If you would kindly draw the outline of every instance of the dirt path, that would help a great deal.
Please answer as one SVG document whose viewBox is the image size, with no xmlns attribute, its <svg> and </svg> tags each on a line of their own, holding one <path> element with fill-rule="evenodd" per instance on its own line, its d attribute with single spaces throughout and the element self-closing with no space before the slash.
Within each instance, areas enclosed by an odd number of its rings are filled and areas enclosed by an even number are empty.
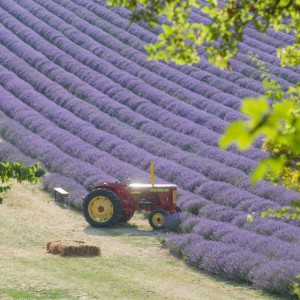
<svg viewBox="0 0 300 300">
<path fill-rule="evenodd" d="M 169 254 L 168 250 L 162 248 L 158 239 L 158 233 L 153 231 L 146 220 L 141 215 L 135 215 L 128 225 L 103 230 L 90 227 L 85 221 L 80 213 L 70 209 L 65 209 L 55 204 L 52 197 L 42 191 L 40 187 L 34 187 L 28 184 L 17 184 L 5 198 L 4 202 L 0 207 L 0 299 L 161 299 L 231 299 L 279 299 L 264 294 L 244 286 L 229 283 L 199 272 L 190 268 Z M 101 246 L 103 256 L 94 258 L 64 258 L 45 253 L 46 242 L 58 239 L 75 239 Z"/>
</svg>

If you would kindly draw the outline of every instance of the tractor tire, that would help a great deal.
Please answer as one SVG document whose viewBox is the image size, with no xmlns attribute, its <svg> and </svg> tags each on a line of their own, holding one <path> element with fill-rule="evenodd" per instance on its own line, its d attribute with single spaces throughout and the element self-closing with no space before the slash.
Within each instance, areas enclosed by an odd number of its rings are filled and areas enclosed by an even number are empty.
<svg viewBox="0 0 300 300">
<path fill-rule="evenodd" d="M 183 211 L 177 206 L 176 205 L 175 212 L 179 213 Z"/>
<path fill-rule="evenodd" d="M 160 208 L 156 208 L 149 214 L 148 219 L 149 223 L 153 229 L 164 229 L 165 227 L 165 219 L 167 215 L 168 217 L 168 212 L 164 209 Z"/>
<path fill-rule="evenodd" d="M 121 203 L 119 197 L 115 193 L 108 189 L 95 189 L 88 194 L 84 199 L 82 208 L 83 210 L 83 214 L 86 220 L 91 226 L 96 227 L 110 227 L 116 224 L 120 221 L 122 215 L 121 208 Z"/>
<path fill-rule="evenodd" d="M 119 222 L 121 223 L 125 223 L 129 221 L 133 216 L 135 212 L 135 210 L 131 210 L 133 211 L 127 211 L 127 213 L 123 213 L 122 211 L 122 215 L 121 218 Z"/>
</svg>

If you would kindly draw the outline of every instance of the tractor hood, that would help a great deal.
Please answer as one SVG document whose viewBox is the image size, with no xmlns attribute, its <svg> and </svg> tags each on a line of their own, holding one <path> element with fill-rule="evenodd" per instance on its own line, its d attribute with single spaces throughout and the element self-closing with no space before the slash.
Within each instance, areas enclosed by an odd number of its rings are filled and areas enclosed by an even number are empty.
<svg viewBox="0 0 300 300">
<path fill-rule="evenodd" d="M 176 190 L 177 186 L 174 184 L 154 184 L 154 185 L 147 183 L 132 183 L 127 186 L 130 188 L 139 189 L 139 188 L 143 189 L 154 188 L 175 188 Z"/>
</svg>

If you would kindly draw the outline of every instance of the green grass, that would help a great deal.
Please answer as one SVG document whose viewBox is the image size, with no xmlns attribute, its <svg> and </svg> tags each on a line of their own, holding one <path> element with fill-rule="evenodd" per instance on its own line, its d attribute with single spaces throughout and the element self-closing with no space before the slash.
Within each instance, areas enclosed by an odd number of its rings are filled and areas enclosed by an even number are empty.
<svg viewBox="0 0 300 300">
<path fill-rule="evenodd" d="M 34 299 L 38 300 L 53 299 L 64 299 L 66 298 L 71 299 L 75 299 L 77 298 L 71 296 L 68 292 L 69 291 L 59 290 L 41 290 L 31 289 L 25 290 L 5 289 L 0 289 L 0 296 L 3 297 L 9 297 L 12 299 Z"/>
</svg>

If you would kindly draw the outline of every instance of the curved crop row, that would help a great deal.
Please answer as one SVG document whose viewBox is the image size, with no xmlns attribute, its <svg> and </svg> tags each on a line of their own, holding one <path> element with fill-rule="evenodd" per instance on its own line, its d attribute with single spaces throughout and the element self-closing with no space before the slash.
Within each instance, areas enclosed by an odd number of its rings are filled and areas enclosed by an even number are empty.
<svg viewBox="0 0 300 300">
<path fill-rule="evenodd" d="M 207 240 L 194 233 L 182 235 L 170 236 L 165 244 L 173 253 L 185 259 L 190 264 L 198 268 L 226 278 L 232 280 L 240 281 L 250 283 L 257 287 L 278 293 L 289 294 L 291 290 L 291 285 L 294 281 L 300 267 L 299 263 L 292 260 L 276 259 L 272 259 L 262 254 L 234 245 L 228 245 L 219 241 Z"/>
<path fill-rule="evenodd" d="M 164 149 L 166 158 L 172 157 L 172 160 L 186 167 L 199 172 L 212 180 L 219 180 L 232 183 L 233 184 L 255 193 L 264 197 L 268 192 L 272 194 L 272 188 L 264 186 L 264 187 L 252 189 L 248 181 L 247 176 L 238 170 L 229 168 L 210 160 L 201 158 L 201 157 L 194 158 L 187 154 L 179 152 L 175 147 L 164 145 L 164 147 L 159 147 L 160 142 L 156 139 L 156 146 L 153 150 L 160 149 L 158 148 Z M 55 121 L 58 125 L 62 122 L 64 128 L 74 133 L 78 132 L 77 128 L 82 123 L 83 128 L 85 123 L 78 119 L 74 118 L 73 126 L 70 121 L 67 122 L 57 117 L 54 111 L 58 109 L 56 105 L 51 105 L 47 98 L 43 98 L 40 94 L 30 91 L 31 86 L 21 82 L 17 77 L 10 73 L 8 73 L 3 70 L 0 79 L 0 83 L 11 92 L 31 106 L 35 109 L 42 112 L 42 114 Z M 131 154 L 140 152 L 139 156 L 145 157 L 149 156 L 150 152 L 144 153 L 139 147 L 128 151 L 124 151 L 124 149 L 120 152 L 119 158 L 128 162 L 136 164 L 136 162 L 132 161 L 133 157 L 137 159 L 138 157 Z M 84 105 L 79 102 L 77 105 L 77 110 L 80 111 L 80 115 L 84 115 L 86 119 L 92 119 L 96 118 L 97 112 L 92 112 L 89 110 L 85 113 Z M 278 199 L 282 204 L 286 204 L 290 201 L 287 198 L 283 199 L 279 190 L 273 187 L 273 191 L 272 198 Z M 116 139 L 111 135 L 104 134 L 103 140 L 112 141 Z M 41 106 L 31 99 L 35 99 L 39 98 L 43 99 Z M 70 119 L 73 115 L 66 112 L 62 115 Z M 79 131 L 79 136 L 86 140 L 86 135 Z M 161 152 L 151 151 L 155 155 L 163 156 Z M 31 75 L 28 71 L 25 76 L 30 79 Z M 16 61 L 15 62 L 17 69 L 21 64 Z M 104 151 L 110 151 L 110 148 L 104 147 Z M 93 144 L 93 140 L 89 137 L 89 142 Z M 118 140 L 118 144 L 123 144 L 122 140 Z M 28 90 L 28 92 L 24 97 L 24 91 Z M 99 138 L 99 132 L 94 136 Z M 48 105 L 46 110 L 43 105 Z M 60 101 L 62 101 L 62 95 L 60 95 Z"/>
<path fill-rule="evenodd" d="M 10 114 L 18 121 L 45 139 L 54 144 L 66 153 L 76 158 L 80 158 L 84 161 L 100 167 L 106 172 L 118 178 L 134 177 L 147 179 L 143 173 L 134 170 L 129 166 L 122 165 L 122 162 L 102 152 L 92 148 L 76 137 L 71 135 L 66 131 L 53 126 L 50 122 L 43 118 L 37 113 L 15 100 L 2 90 L 4 98 L 0 105 L 1 109 L 9 115 Z M 151 158 L 144 153 L 125 145 L 120 145 L 120 141 L 111 137 L 99 135 L 99 130 L 97 135 L 93 134 L 95 130 L 84 122 L 80 123 L 77 119 L 72 118 L 72 115 L 65 112 L 60 108 L 53 106 L 45 100 L 40 104 L 35 103 L 36 95 L 30 91 L 26 85 L 20 86 L 13 84 L 14 80 L 9 74 L 2 72 L 0 78 L 5 78 L 9 82 L 12 90 L 23 91 L 19 94 L 24 100 L 29 101 L 36 106 L 36 110 L 43 110 L 43 113 L 50 119 L 63 124 L 66 129 L 80 132 L 77 127 L 85 129 L 82 132 L 81 137 L 94 146 L 104 145 L 105 151 L 109 150 L 113 154 L 119 158 L 125 156 L 127 161 L 142 168 L 147 168 Z M 202 184 L 202 178 L 199 178 L 199 174 L 194 174 L 190 171 L 183 174 L 184 169 L 180 167 L 180 177 L 185 182 L 179 182 L 176 173 L 168 174 L 165 171 L 169 165 L 176 172 L 176 165 L 172 166 L 170 161 L 165 161 L 157 157 L 155 158 L 158 173 L 161 176 L 176 183 L 186 189 L 190 189 L 194 185 Z M 240 217 L 241 213 L 229 209 L 223 206 L 210 205 L 201 210 L 201 214 L 211 218 L 221 221 L 231 222 L 233 218 Z M 272 202 L 263 201 L 259 198 L 255 199 L 250 193 L 254 202 L 259 209 L 272 205 Z M 218 210 L 222 215 L 215 214 Z M 239 206 L 243 205 L 242 199 Z M 121 173 L 123 169 L 126 173 Z M 193 180 L 189 176 L 194 176 Z M 106 144 L 105 145 L 105 141 L 110 141 Z M 188 187 L 185 183 L 189 183 Z M 244 194 L 247 199 L 247 194 Z M 249 203 L 247 202 L 247 208 Z M 254 207 L 250 207 L 254 210 Z"/>
<path fill-rule="evenodd" d="M 198 217 L 197 223 L 190 229 L 189 216 L 186 216 L 188 223 L 188 229 L 190 233 L 194 233 L 207 240 L 218 241 L 232 246 L 235 245 L 266 256 L 272 259 L 285 259 L 289 260 L 300 261 L 300 253 L 299 243 L 291 243 L 282 241 L 277 238 L 270 235 L 266 235 L 258 234 L 254 232 L 246 231 L 233 225 L 223 222 L 219 222 L 203 217 Z M 183 230 L 186 230 L 184 222 L 182 223 Z"/>
<path fill-rule="evenodd" d="M 42 0 L 37 2 L 42 5 L 54 14 L 67 22 L 72 22 L 73 26 L 99 43 L 113 51 L 113 53 L 109 52 L 107 48 L 98 50 L 94 52 L 95 47 L 86 47 L 91 51 L 97 55 L 97 51 L 102 56 L 108 61 L 114 64 L 118 67 L 124 69 L 128 72 L 132 71 L 128 66 L 128 61 L 126 60 L 122 63 L 118 63 L 122 57 L 130 59 L 131 66 L 135 66 L 135 63 L 143 67 L 143 72 L 135 74 L 144 81 L 149 80 L 154 80 L 156 77 L 163 81 L 155 81 L 155 86 L 171 95 L 176 95 L 176 97 L 186 102 L 189 97 L 177 88 L 174 82 L 178 85 L 196 93 L 201 93 L 215 102 L 214 95 L 216 90 L 234 95 L 243 89 L 233 83 L 229 83 L 227 80 L 221 79 L 202 70 L 202 77 L 211 75 L 212 80 L 218 80 L 218 85 L 213 84 L 213 82 L 206 79 L 204 83 L 194 80 L 190 76 L 188 81 L 186 75 L 163 64 L 157 64 L 157 68 L 153 68 L 153 64 L 146 64 L 146 55 L 138 51 L 132 56 L 133 49 L 128 46 L 123 44 L 116 39 L 108 38 L 118 29 L 114 28 L 113 24 L 108 23 L 104 28 L 109 34 L 99 30 L 99 26 L 102 29 L 104 20 L 92 22 L 97 19 L 93 14 L 81 9 L 71 1 L 63 1 L 63 5 L 71 12 L 61 9 L 61 6 Z M 199 105 L 203 106 L 207 103 L 207 99 L 198 96 L 201 101 L 192 104 L 195 106 Z M 122 31 L 122 38 L 128 34 L 123 28 L 121 23 L 119 31 Z M 245 91 L 249 95 L 255 95 L 252 83 L 251 90 Z M 258 93 L 264 92 L 260 83 L 256 87 Z M 151 66 L 151 73 L 147 76 L 148 65 Z M 102 9 L 98 12 L 105 17 L 106 13 Z M 56 0 L 57 4 L 62 4 L 62 0 Z M 27 9 L 32 11 L 31 5 L 27 5 Z M 205 106 L 205 110 L 211 110 L 210 106 Z M 232 101 L 240 101 L 232 96 Z M 110 21 L 116 22 L 118 19 Z M 118 52 L 122 53 L 121 57 Z M 200 90 L 201 86 L 205 87 Z M 165 78 L 169 79 L 166 82 Z M 78 37 L 73 37 L 79 39 Z M 229 96 L 225 94 L 224 96 Z"/>
<path fill-rule="evenodd" d="M 104 58 L 114 66 L 142 80 L 136 81 L 136 86 L 141 84 L 143 81 L 151 86 L 164 92 L 171 96 L 190 104 L 195 107 L 210 113 L 227 121 L 231 121 L 244 116 L 234 110 L 219 104 L 220 103 L 210 101 L 203 96 L 207 95 L 214 94 L 211 87 L 207 85 L 203 86 L 201 91 L 199 84 L 194 88 L 199 88 L 192 93 L 187 87 L 192 83 L 186 81 L 186 76 L 182 78 L 182 83 L 185 83 L 186 89 L 184 89 L 173 82 L 171 78 L 167 80 L 153 72 L 151 72 L 144 68 L 141 70 L 140 65 L 123 57 L 116 52 L 117 46 L 109 44 L 109 49 L 106 45 L 108 34 L 102 32 L 97 28 L 82 20 L 75 15 L 63 9 L 54 3 L 50 3 L 46 1 L 37 1 L 48 10 L 43 11 L 40 7 L 38 11 L 32 2 L 22 1 L 21 5 L 31 12 L 41 20 L 46 20 L 47 24 L 63 33 L 69 39 L 78 45 L 94 54 L 100 58 Z M 136 93 L 143 97 L 144 88 L 142 88 Z M 123 47 L 122 50 L 126 53 L 129 47 Z M 71 5 L 75 4 L 64 2 L 64 6 Z M 101 47 L 99 43 L 101 43 L 105 46 Z M 79 31 L 74 31 L 76 27 Z M 68 22 L 72 23 L 71 27 Z M 144 61 L 144 56 L 141 60 Z M 53 15 L 48 12 L 51 11 Z"/>
<path fill-rule="evenodd" d="M 165 125 L 169 127 L 196 137 L 203 137 L 204 134 L 208 137 L 204 141 L 209 144 L 216 145 L 216 140 L 218 136 L 203 126 L 191 124 L 184 119 L 179 117 L 174 118 L 165 111 L 163 115 L 160 114 L 158 119 L 155 112 L 159 108 L 142 100 L 141 98 L 133 97 L 125 91 L 104 78 L 99 79 L 97 83 L 93 84 L 93 80 L 91 78 L 87 78 L 94 87 L 95 85 L 110 97 L 125 104 L 134 110 L 141 114 Z M 37 69 L 45 69 L 41 61 L 41 60 L 45 60 L 43 56 L 37 55 L 29 48 L 25 44 L 10 36 L 4 29 L 1 34 L 1 41 L 11 50 Z M 80 91 L 76 94 L 75 91 L 80 90 L 83 84 L 78 85 L 73 79 L 75 76 L 61 77 L 56 73 L 53 68 L 47 69 L 46 72 L 53 73 L 53 76 L 49 75 L 53 79 L 60 82 L 76 95 L 85 93 L 85 89 Z M 83 73 L 82 68 L 75 68 L 74 62 L 60 58 L 59 53 L 56 56 L 54 52 L 51 56 L 55 61 L 59 60 L 64 61 L 64 65 L 74 72 L 79 76 L 86 78 Z M 254 148 L 245 154 L 250 156 L 252 152 L 256 158 L 262 154 L 261 151 L 256 152 Z M 60 73 L 64 70 L 57 67 Z M 67 80 L 72 77 L 72 82 Z M 22 45 L 22 51 L 19 49 Z M 77 72 L 76 69 L 80 69 Z"/>
<path fill-rule="evenodd" d="M 228 223 L 231 225 L 244 230 L 266 236 L 272 236 L 280 240 L 292 243 L 300 243 L 300 228 L 292 224 L 288 224 L 280 220 L 275 220 L 256 218 L 251 222 L 247 222 L 247 214 L 234 209 L 229 208 L 219 204 L 216 204 L 198 195 L 197 199 L 184 199 L 180 201 L 181 206 L 184 211 L 191 213 L 188 218 L 185 219 L 181 226 L 184 232 L 190 232 L 194 226 L 198 224 L 200 218 L 206 218 L 222 223 L 219 224 Z"/>
<path fill-rule="evenodd" d="M 72 77 L 68 78 L 64 72 L 58 77 L 55 71 L 56 77 L 52 74 L 53 70 L 51 63 L 43 63 L 38 69 L 41 73 L 30 67 L 19 58 L 11 53 L 5 48 L 0 46 L 0 63 L 8 69 L 15 73 L 21 78 L 31 84 L 32 87 L 59 105 L 66 108 L 74 114 L 87 121 L 91 122 L 97 127 L 106 130 L 112 130 L 116 127 L 121 134 L 123 128 L 127 130 L 133 128 L 135 138 L 139 132 L 143 141 L 146 133 L 149 140 L 153 134 L 154 142 L 156 145 L 158 141 L 166 140 L 170 148 L 170 144 L 190 153 L 195 153 L 202 157 L 207 157 L 225 164 L 242 170 L 245 172 L 254 167 L 254 161 L 242 156 L 220 150 L 219 148 L 205 144 L 198 139 L 168 129 L 141 116 L 122 105 L 111 101 L 110 98 L 103 96 L 97 94 L 92 87 L 86 87 L 81 89 L 81 82 Z M 65 84 L 73 83 L 79 87 L 77 93 L 79 98 L 71 97 L 67 90 L 55 83 L 60 82 L 63 84 L 63 79 L 65 79 Z M 206 142 L 212 138 L 209 134 L 202 131 L 202 139 Z M 49 80 L 43 73 L 48 75 L 51 79 L 55 79 L 56 81 Z M 138 143 L 139 147 L 142 147 L 141 142 Z M 111 117 L 115 119 L 111 123 Z M 153 148 L 152 144 L 149 149 Z M 132 141 L 132 136 L 129 140 Z"/>
<path fill-rule="evenodd" d="M 237 60 L 233 59 L 230 61 L 235 62 L 235 65 L 243 65 L 244 67 L 242 74 L 248 78 L 253 72 L 256 72 L 257 68 L 256 64 L 250 60 L 249 55 L 248 57 L 247 51 L 251 50 L 254 54 L 259 54 L 264 59 L 266 53 L 261 51 L 250 45 L 244 44 L 242 41 L 240 44 L 240 52 Z M 266 63 L 266 65 L 271 72 L 275 72 L 277 77 L 276 79 L 280 82 L 287 87 L 289 84 L 284 80 L 291 80 L 291 83 L 295 83 L 299 78 L 299 72 L 295 71 L 293 68 L 282 70 L 282 68 L 271 65 L 273 64 Z M 108 7 L 111 11 L 115 12 L 129 21 L 129 13 L 123 8 L 114 8 Z M 209 19 L 204 15 L 199 14 L 197 17 L 197 22 L 201 22 L 208 23 Z M 158 26 L 150 30 L 157 36 L 161 33 L 161 28 Z M 139 23 L 144 29 L 149 30 L 145 24 Z M 251 64 L 249 65 L 241 63 L 243 61 Z M 241 72 L 241 67 L 236 71 Z M 162 22 L 164 22 L 164 18 L 162 18 Z M 274 60 L 276 57 L 274 54 Z M 102 0 L 102 5 L 104 5 Z M 235 67 L 232 68 L 235 70 Z M 81 1 L 77 0 L 75 1 Z M 192 15 L 195 16 L 195 14 Z"/>
<path fill-rule="evenodd" d="M 30 113 L 30 110 L 26 109 L 26 106 L 19 105 L 15 107 L 11 106 L 13 102 L 13 97 L 7 97 L 4 99 L 9 101 L 10 110 L 15 119 L 20 121 L 41 135 L 41 137 L 60 147 L 63 152 L 76 157 L 79 156 L 85 161 L 89 163 L 93 163 L 94 166 L 100 167 L 105 171 L 111 173 L 119 178 L 126 178 L 126 176 L 136 176 L 145 180 L 147 176 L 144 173 L 133 170 L 131 166 L 122 167 L 122 162 L 118 161 L 111 157 L 109 159 L 106 154 L 101 154 L 101 150 L 96 152 L 92 149 L 88 151 L 80 141 L 76 138 L 68 137 L 67 133 L 61 130 L 52 128 L 51 124 L 44 119 L 42 123 L 39 120 L 38 114 L 34 113 Z M 201 213 L 203 215 L 219 221 L 231 222 L 233 217 L 240 217 L 242 213 L 235 212 L 232 210 L 231 214 L 228 213 L 229 209 L 218 205 L 208 204 Z M 206 210 L 210 208 L 215 211 L 218 210 L 223 214 L 214 216 Z M 159 173 L 161 172 L 161 167 L 165 168 L 161 160 L 155 160 L 159 163 L 157 164 Z M 19 126 L 18 130 L 18 134 L 22 134 L 25 132 L 26 137 L 27 130 L 22 130 Z M 1 108 L 5 110 L 5 105 L 4 100 L 2 104 L 0 101 Z M 183 197 L 188 198 L 188 194 L 184 192 L 181 192 Z M 101 179 L 97 176 L 94 176 L 94 181 Z M 91 180 L 89 180 L 89 187 L 91 184 Z M 187 179 L 185 178 L 187 182 L 192 182 Z M 226 216 L 226 220 L 221 216 Z M 3 136 L 7 137 L 6 132 Z M 1 93 L 4 95 L 7 93 L 3 92 Z M 10 130 L 10 133 L 14 130 L 13 129 Z M 63 139 L 64 143 L 60 143 Z M 41 161 L 45 164 L 45 160 Z M 231 219 L 227 218 L 231 215 Z M 28 133 L 26 138 L 29 138 Z M 78 206 L 78 201 L 75 206 Z M 74 147 L 76 144 L 76 151 Z M 121 172 L 124 170 L 125 174 Z M 11 138 L 10 134 L 8 138 Z"/>
<path fill-rule="evenodd" d="M 115 68 L 105 60 L 101 59 L 88 51 L 81 48 L 74 43 L 65 38 L 61 33 L 53 29 L 39 20 L 35 20 L 32 16 L 15 6 L 10 4 L 8 8 L 5 2 L 0 4 L 16 17 L 32 28 L 47 40 L 46 41 L 28 29 L 28 34 L 24 28 L 20 29 L 18 22 L 10 23 L 7 18 L 3 24 L 11 29 L 15 34 L 19 36 L 34 48 L 38 50 L 61 67 L 81 77 L 86 77 L 88 72 L 91 77 L 90 71 L 93 70 L 105 76 L 111 87 L 117 90 L 124 88 L 127 90 L 127 97 L 131 98 L 136 97 L 139 102 L 152 107 L 156 110 L 160 108 L 166 109 L 164 114 L 169 117 L 176 115 L 182 124 L 189 125 L 187 119 L 193 123 L 203 125 L 218 133 L 222 132 L 227 122 L 224 121 L 202 111 L 198 111 L 186 104 L 177 101 L 172 97 L 148 85 L 139 79 L 127 73 Z M 97 88 L 101 91 L 105 93 L 102 87 L 98 85 Z M 82 63 L 80 67 L 74 61 Z M 30 33 L 30 39 L 27 37 Z M 182 116 L 181 120 L 178 116 Z"/>
<path fill-rule="evenodd" d="M 5 117 L 5 120 L 2 119 L 0 124 L 2 135 L 5 139 L 13 144 L 25 154 L 39 161 L 50 171 L 59 173 L 67 177 L 71 177 L 82 185 L 88 187 L 102 181 L 114 180 L 116 179 L 104 173 L 104 171 L 99 168 L 83 162 L 81 160 L 69 157 L 55 146 L 23 128 L 20 124 Z"/>
</svg>

